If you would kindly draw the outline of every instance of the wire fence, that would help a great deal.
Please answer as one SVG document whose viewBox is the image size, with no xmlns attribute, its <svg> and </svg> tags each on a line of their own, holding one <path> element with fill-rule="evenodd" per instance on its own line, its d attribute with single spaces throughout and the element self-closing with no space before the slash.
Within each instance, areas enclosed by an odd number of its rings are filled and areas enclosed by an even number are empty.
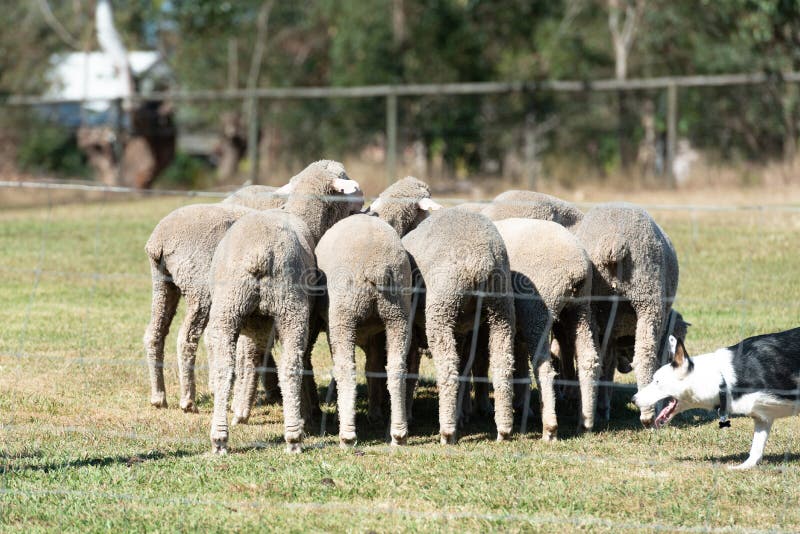
<svg viewBox="0 0 800 534">
<path fill-rule="evenodd" d="M 287 170 L 325 150 L 333 150 L 339 160 L 347 158 L 380 176 L 378 186 L 392 182 L 402 171 L 456 191 L 468 177 L 477 182 L 494 179 L 532 189 L 555 176 L 566 184 L 609 178 L 609 169 L 621 165 L 626 178 L 667 185 L 688 181 L 692 167 L 716 168 L 733 159 L 756 164 L 792 158 L 775 147 L 798 144 L 780 118 L 794 113 L 779 96 L 800 81 L 800 72 L 746 73 L 609 80 L 550 80 L 343 87 L 269 87 L 253 89 L 174 90 L 134 96 L 133 103 L 147 107 L 138 119 L 127 119 L 122 101 L 91 97 L 73 99 L 34 95 L 9 95 L 0 104 L 7 112 L 0 125 L 21 144 L 17 157 L 24 168 L 61 168 L 60 174 L 91 173 L 112 184 L 132 185 L 135 180 L 125 168 L 125 146 L 133 136 L 144 137 L 153 149 L 153 155 L 131 154 L 131 160 L 150 158 L 161 173 L 169 156 L 182 155 L 174 171 L 161 175 L 160 183 L 207 187 L 215 181 L 199 177 L 198 160 L 214 163 L 223 182 L 274 183 L 287 176 Z M 741 102 L 758 103 L 758 122 L 752 124 L 739 111 Z M 753 177 L 729 167 L 717 180 L 747 181 Z M 621 95 L 627 95 L 630 116 L 613 117 Z M 85 108 L 100 104 L 112 109 L 94 118 Z M 76 132 L 83 156 L 67 150 Z M 229 156 L 235 159 L 233 170 L 220 170 Z M 81 157 L 90 161 L 93 171 L 80 162 Z M 49 150 L 38 138 L 52 142 Z M 109 172 L 109 166 L 118 166 L 116 174 Z M 787 180 L 785 171 L 777 180 Z"/>
<path fill-rule="evenodd" d="M 0 338 L 0 361 L 7 377 L 12 376 L 0 428 L 6 442 L 4 475 L 23 468 L 13 460 L 20 439 L 35 435 L 100 437 L 151 444 L 169 444 L 201 449 L 208 447 L 207 435 L 153 434 L 121 421 L 114 429 L 103 425 L 35 423 L 17 415 L 16 404 L 25 404 L 30 377 L 60 369 L 64 378 L 102 384 L 102 375 L 116 373 L 120 367 L 136 369 L 124 377 L 140 376 L 141 385 L 122 385 L 142 397 L 129 408 L 147 406 L 146 379 L 141 370 L 149 365 L 140 348 L 149 304 L 150 276 L 145 272 L 141 246 L 155 223 L 175 207 L 196 201 L 215 202 L 227 195 L 223 192 L 142 191 L 131 188 L 55 182 L 0 182 L 0 192 L 19 191 L 32 195 L 45 194 L 46 203 L 37 208 L 18 209 L 7 204 L 0 214 L 0 238 L 7 253 L 0 260 L 0 272 L 7 283 L 1 297 L 9 303 L 0 317 L 6 331 Z M 707 275 L 708 281 L 693 281 L 682 273 L 681 287 L 696 290 L 706 284 L 739 286 L 735 292 L 687 294 L 683 288 L 676 303 L 693 323 L 686 343 L 710 350 L 722 345 L 707 342 L 702 336 L 728 339 L 728 345 L 770 327 L 769 322 L 791 327 L 800 315 L 795 284 L 785 282 L 792 274 L 793 263 L 774 263 L 764 256 L 767 250 L 791 241 L 800 225 L 800 207 L 791 204 L 733 206 L 721 205 L 652 205 L 646 206 L 674 235 L 681 262 L 693 276 Z M 467 514 L 455 512 L 440 517 L 467 517 L 505 524 L 516 522 L 539 526 L 560 525 L 679 531 L 709 530 L 728 531 L 708 524 L 697 528 L 672 524 L 625 522 L 587 516 L 555 517 L 539 514 Z M 500 442 L 492 454 L 529 457 L 574 464 L 590 463 L 612 469 L 617 460 L 597 454 L 582 454 L 561 450 L 504 451 Z M 626 457 L 626 466 L 691 471 L 698 467 L 695 461 Z M 63 490 L 64 497 L 92 495 L 102 500 L 142 500 L 150 507 L 163 502 L 157 498 L 102 492 Z M 333 368 L 317 365 L 302 372 L 321 382 L 329 380 L 325 405 L 330 405 L 334 389 Z M 453 455 L 467 459 L 485 454 L 477 450 L 414 448 L 408 455 Z M 334 431 L 329 407 L 324 409 L 319 440 L 312 440 L 308 447 L 325 449 L 336 444 L 324 437 Z M 60 204 L 50 194 L 67 190 L 100 195 L 94 200 Z M 57 494 L 49 490 L 36 491 L 7 487 L 4 481 L 0 493 L 14 499 Z M 794 467 L 792 439 L 788 439 L 781 464 L 769 463 L 761 468 L 776 472 Z M 734 269 L 725 269 L 728 256 L 719 264 L 713 256 L 728 247 L 745 254 Z M 630 395 L 637 385 L 601 379 L 592 384 Z M 430 389 L 437 380 L 432 366 L 425 366 L 408 377 L 422 379 Z M 725 485 L 724 462 L 713 463 L 713 488 Z M 491 384 L 491 380 L 462 370 L 457 381 Z M 328 510 L 338 503 L 297 503 L 297 510 Z M 250 449 L 279 447 L 276 441 L 253 441 L 239 446 Z M 409 515 L 410 510 L 371 508 L 363 513 Z M 388 373 L 366 370 L 358 374 L 361 380 L 391 377 Z M 723 330 L 722 335 L 703 325 L 707 317 L 726 315 L 712 326 Z M 526 422 L 527 412 L 515 427 L 516 431 L 538 433 Z M 577 379 L 555 378 L 555 386 L 581 386 Z M 196 501 L 199 506 L 245 506 L 236 500 L 224 504 Z M 380 454 L 387 448 L 383 444 L 358 445 Z M 277 373 L 276 366 L 259 364 L 258 372 Z M 738 277 L 716 284 L 715 274 L 722 277 L 738 272 Z M 167 351 L 166 369 L 175 369 L 172 351 Z M 772 392 L 800 398 L 800 389 Z M 513 383 L 536 384 L 530 376 L 513 379 Z M 497 296 L 489 291 L 473 291 L 476 298 Z M 467 359 L 475 360 L 477 348 L 473 339 Z M 736 223 L 728 235 L 719 234 L 720 228 Z M 616 302 L 616 298 L 596 297 L 590 301 Z M 436 199 L 453 206 L 462 199 Z M 793 504 L 787 501 L 779 512 L 784 515 Z M 196 363 L 195 370 L 208 371 L 207 365 Z M 420 517 L 436 519 L 428 512 L 419 512 Z M 709 496 L 708 510 L 714 508 L 713 496 Z M 798 413 L 800 402 L 794 402 L 793 415 Z M 46 311 L 55 305 L 60 310 L 55 314 Z M 559 419 L 564 416 L 559 400 Z M 121 385 L 110 378 L 108 384 Z"/>
</svg>

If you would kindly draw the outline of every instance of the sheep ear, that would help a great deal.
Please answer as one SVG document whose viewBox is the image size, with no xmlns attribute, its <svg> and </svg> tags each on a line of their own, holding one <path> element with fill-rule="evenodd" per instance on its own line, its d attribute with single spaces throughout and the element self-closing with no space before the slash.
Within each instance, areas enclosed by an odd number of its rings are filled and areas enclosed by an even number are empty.
<svg viewBox="0 0 800 534">
<path fill-rule="evenodd" d="M 354 180 L 350 180 L 339 178 L 334 179 L 334 189 L 339 192 L 343 194 L 352 194 L 359 191 L 359 187 L 358 183 Z"/>
<path fill-rule="evenodd" d="M 379 197 L 380 198 L 376 198 L 376 200 L 371 203 L 368 209 L 369 212 L 375 212 L 379 209 L 380 209 L 383 204 L 383 200 Z"/>
<path fill-rule="evenodd" d="M 426 211 L 430 211 L 442 209 L 442 206 L 429 198 L 423 198 L 418 202 L 419 208 Z"/>
<path fill-rule="evenodd" d="M 291 194 L 295 187 L 294 183 L 290 181 L 290 182 L 281 187 L 274 191 L 274 194 L 281 195 L 286 195 Z"/>
</svg>

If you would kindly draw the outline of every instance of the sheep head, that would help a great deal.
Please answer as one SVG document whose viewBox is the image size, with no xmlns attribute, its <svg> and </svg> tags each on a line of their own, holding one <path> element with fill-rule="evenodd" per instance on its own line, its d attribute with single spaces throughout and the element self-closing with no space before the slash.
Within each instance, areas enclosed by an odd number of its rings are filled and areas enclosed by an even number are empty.
<svg viewBox="0 0 800 534">
<path fill-rule="evenodd" d="M 408 176 L 389 186 L 370 206 L 367 212 L 375 214 L 394 228 L 401 237 L 412 230 L 429 215 L 431 211 L 441 209 L 441 206 L 430 198 L 430 190 L 427 184 L 413 177 Z"/>
<path fill-rule="evenodd" d="M 325 231 L 338 221 L 351 214 L 359 212 L 363 205 L 363 194 L 358 183 L 348 177 L 342 164 L 332 160 L 320 160 L 309 165 L 280 190 L 281 194 L 289 195 L 284 210 L 299 217 L 307 224 L 316 243 Z"/>
</svg>

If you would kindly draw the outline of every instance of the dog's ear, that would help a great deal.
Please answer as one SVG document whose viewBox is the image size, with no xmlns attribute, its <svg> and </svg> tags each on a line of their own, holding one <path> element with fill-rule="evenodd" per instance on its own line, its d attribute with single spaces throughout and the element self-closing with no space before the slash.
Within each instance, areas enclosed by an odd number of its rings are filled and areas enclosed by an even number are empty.
<svg viewBox="0 0 800 534">
<path fill-rule="evenodd" d="M 691 371 L 693 367 L 693 362 L 687 353 L 683 342 L 673 336 L 669 336 L 670 352 L 672 359 L 670 364 L 672 367 L 677 369 L 686 367 L 687 371 Z"/>
<path fill-rule="evenodd" d="M 669 355 L 671 359 L 674 359 L 676 353 L 677 345 L 677 340 L 675 336 L 671 335 L 670 335 L 668 339 L 669 343 Z"/>
</svg>

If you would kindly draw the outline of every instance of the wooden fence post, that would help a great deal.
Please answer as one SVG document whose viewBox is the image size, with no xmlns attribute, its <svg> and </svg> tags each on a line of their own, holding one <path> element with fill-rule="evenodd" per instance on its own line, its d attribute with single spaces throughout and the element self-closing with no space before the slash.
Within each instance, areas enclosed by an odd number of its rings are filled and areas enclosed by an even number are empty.
<svg viewBox="0 0 800 534">
<path fill-rule="evenodd" d="M 393 91 L 387 94 L 386 101 L 386 162 L 387 186 L 395 181 L 396 177 L 397 138 L 397 93 Z"/>
<path fill-rule="evenodd" d="M 667 135 L 666 158 L 666 174 L 669 180 L 670 185 L 674 186 L 676 183 L 673 168 L 673 164 L 676 156 L 677 142 L 677 85 L 673 83 L 667 86 Z"/>
<path fill-rule="evenodd" d="M 259 132 L 260 128 L 259 111 L 259 100 L 256 95 L 252 95 L 249 101 L 248 134 L 247 147 L 248 161 L 250 166 L 249 171 L 249 177 L 250 183 L 255 185 L 259 183 Z"/>
</svg>

